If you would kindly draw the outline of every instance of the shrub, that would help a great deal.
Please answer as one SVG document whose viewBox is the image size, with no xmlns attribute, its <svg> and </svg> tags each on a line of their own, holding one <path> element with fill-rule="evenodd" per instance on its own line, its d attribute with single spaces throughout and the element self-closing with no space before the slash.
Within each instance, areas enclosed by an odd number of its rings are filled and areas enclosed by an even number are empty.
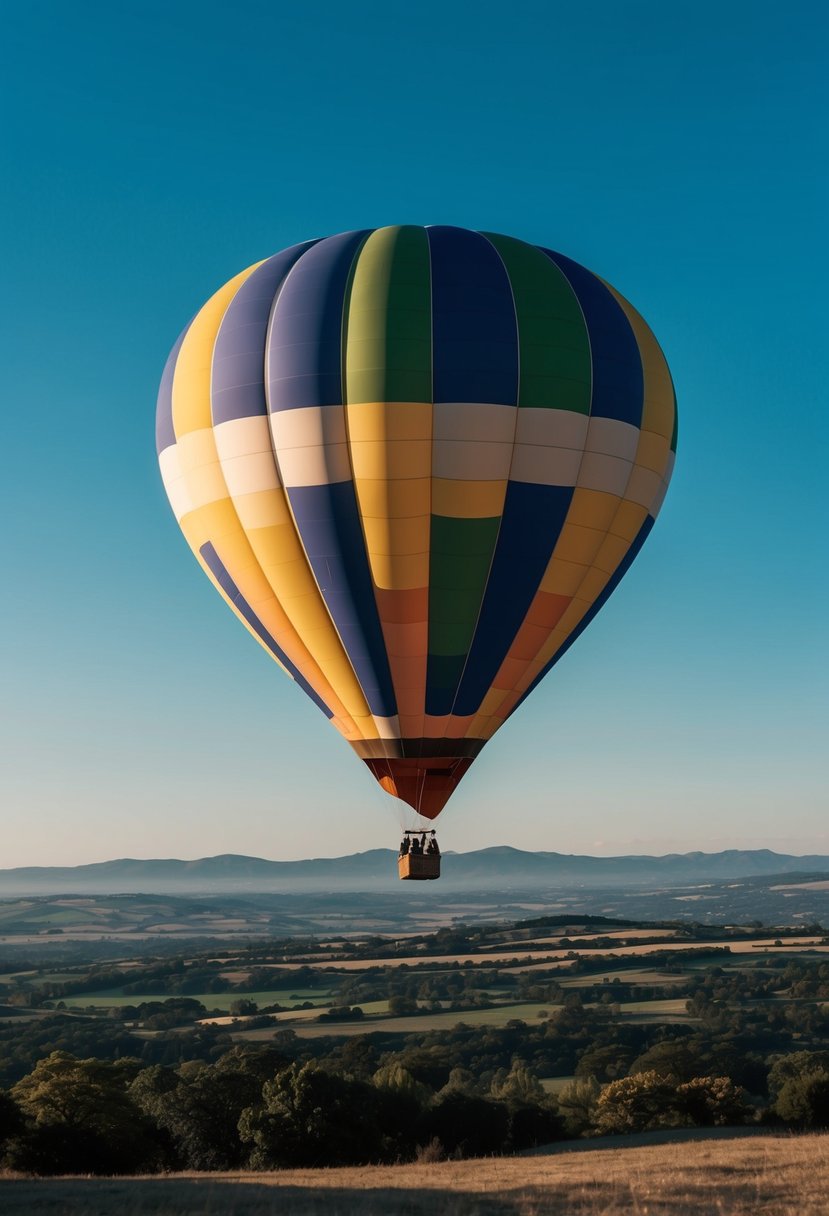
<svg viewBox="0 0 829 1216">
<path fill-rule="evenodd" d="M 683 1121 L 678 1115 L 675 1083 L 656 1071 L 648 1071 L 614 1081 L 604 1087 L 598 1097 L 595 1110 L 595 1130 L 601 1134 L 615 1134 L 635 1132 L 657 1128 L 681 1126 Z"/>
<path fill-rule="evenodd" d="M 829 1127 L 829 1072 L 821 1070 L 805 1073 L 792 1077 L 784 1083 L 777 1097 L 774 1107 L 775 1112 L 788 1124 L 801 1129 L 813 1129 Z"/>
<path fill-rule="evenodd" d="M 743 1090 L 726 1077 L 696 1077 L 687 1082 L 679 1084 L 655 1071 L 649 1071 L 615 1081 L 604 1087 L 596 1103 L 595 1128 L 598 1132 L 610 1134 L 633 1132 L 670 1127 L 695 1126 L 720 1126 L 745 1123 L 751 1112 L 745 1101 Z"/>
</svg>

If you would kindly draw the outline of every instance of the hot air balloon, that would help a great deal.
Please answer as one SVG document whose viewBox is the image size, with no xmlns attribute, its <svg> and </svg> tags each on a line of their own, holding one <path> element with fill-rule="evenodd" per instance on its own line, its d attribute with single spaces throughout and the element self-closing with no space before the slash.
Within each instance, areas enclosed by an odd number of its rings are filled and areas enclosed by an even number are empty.
<svg viewBox="0 0 829 1216">
<path fill-rule="evenodd" d="M 427 820 L 435 820 L 485 744 L 561 658 L 613 592 L 648 536 L 667 490 L 676 448 L 676 399 L 665 358 L 642 316 L 608 284 L 565 255 L 506 236 L 443 226 L 396 226 L 345 233 L 293 246 L 240 272 L 208 300 L 179 337 L 167 361 L 157 401 L 157 444 L 162 478 L 178 524 L 205 573 L 248 630 L 324 713 L 382 787 Z"/>
</svg>

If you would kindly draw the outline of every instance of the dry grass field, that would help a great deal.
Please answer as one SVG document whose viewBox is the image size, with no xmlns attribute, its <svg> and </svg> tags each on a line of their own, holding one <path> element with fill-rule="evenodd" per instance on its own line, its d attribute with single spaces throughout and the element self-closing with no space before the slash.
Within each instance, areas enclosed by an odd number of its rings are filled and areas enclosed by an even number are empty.
<svg viewBox="0 0 829 1216">
<path fill-rule="evenodd" d="M 0 1180 L 0 1210 L 7 1216 L 251 1216 L 485 1216 L 825 1216 L 829 1209 L 829 1135 L 777 1136 L 725 1133 L 662 1133 L 636 1139 L 581 1142 L 519 1158 L 494 1158 L 432 1164 L 228 1175 L 198 1175 L 127 1179 L 28 1179 L 7 1177 Z"/>
</svg>

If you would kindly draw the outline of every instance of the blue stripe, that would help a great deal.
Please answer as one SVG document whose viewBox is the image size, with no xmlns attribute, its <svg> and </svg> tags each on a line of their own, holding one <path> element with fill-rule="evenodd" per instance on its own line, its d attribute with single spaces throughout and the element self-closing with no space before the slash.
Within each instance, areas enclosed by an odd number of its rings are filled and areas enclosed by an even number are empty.
<svg viewBox="0 0 829 1216">
<path fill-rule="evenodd" d="M 574 488 L 542 485 L 510 481 L 508 485 L 498 540 L 479 619 L 453 709 L 454 714 L 465 716 L 477 713 L 524 620 L 541 583 L 571 504 Z"/>
<path fill-rule="evenodd" d="M 333 717 L 332 712 L 281 648 L 259 619 L 240 591 L 219 557 L 211 542 L 206 542 L 200 549 L 200 553 L 217 582 L 241 615 L 267 647 L 289 672 L 296 682 L 329 719 Z"/>
<path fill-rule="evenodd" d="M 655 521 L 654 517 L 648 515 L 645 520 L 622 561 L 604 589 L 600 594 L 577 626 L 528 688 L 511 712 L 510 716 L 526 699 L 590 624 L 615 590 L 631 566 L 640 551 L 652 528 Z"/>
<path fill-rule="evenodd" d="M 272 412 L 295 408 L 343 405 L 342 328 L 345 300 L 355 258 L 369 232 L 359 231 L 326 238 L 308 250 L 287 277 L 270 319 L 266 354 L 268 403 Z M 390 718 L 398 712 L 373 587 L 353 482 L 349 480 L 329 485 L 288 488 L 287 492 L 299 537 L 326 605 L 373 714 Z"/>
<path fill-rule="evenodd" d="M 345 296 L 355 256 L 369 232 L 357 230 L 321 240 L 305 253 L 286 279 L 270 321 L 266 357 L 267 365 L 268 399 L 271 412 L 304 407 L 343 404 L 341 337 Z"/>
<path fill-rule="evenodd" d="M 287 493 L 302 544 L 325 602 L 372 713 L 384 717 L 392 717 L 398 712 L 370 574 L 353 482 L 347 481 L 327 485 L 288 488 Z"/>
<path fill-rule="evenodd" d="M 317 242 L 311 241 L 290 247 L 269 258 L 248 277 L 231 301 L 222 319 L 214 345 L 211 384 L 211 404 L 213 425 L 239 418 L 266 415 L 267 411 L 264 377 L 264 353 L 268 323 L 273 303 L 287 275 L 303 254 Z"/>
<path fill-rule="evenodd" d="M 624 312 L 611 293 L 594 274 L 565 256 L 546 249 L 542 249 L 567 278 L 582 308 L 591 346 L 593 391 L 590 416 L 614 419 L 640 427 L 642 418 L 644 397 L 644 379 L 640 353 L 632 328 Z"/>
<path fill-rule="evenodd" d="M 156 411 L 156 445 L 158 454 L 177 442 L 173 424 L 172 409 L 172 392 L 175 368 L 182 344 L 192 322 L 189 322 L 178 338 L 171 351 L 166 362 L 159 387 Z"/>
<path fill-rule="evenodd" d="M 475 402 L 516 405 L 518 389 L 518 339 L 516 318 L 510 282 L 501 259 L 491 243 L 478 233 L 459 228 L 436 226 L 427 229 L 431 255 L 433 332 L 433 396 L 435 402 Z"/>
</svg>

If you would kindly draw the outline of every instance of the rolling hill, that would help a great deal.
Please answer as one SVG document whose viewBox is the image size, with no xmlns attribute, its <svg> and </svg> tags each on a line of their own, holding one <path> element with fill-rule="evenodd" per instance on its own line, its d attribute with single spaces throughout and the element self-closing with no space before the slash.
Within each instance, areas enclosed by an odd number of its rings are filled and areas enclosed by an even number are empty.
<svg viewBox="0 0 829 1216">
<path fill-rule="evenodd" d="M 228 854 L 191 860 L 171 859 L 121 859 L 72 867 L 28 867 L 0 870 L 0 896 L 63 893 L 173 893 L 357 891 L 397 888 L 395 852 L 382 848 L 343 857 L 282 861 Z M 829 875 L 829 856 L 814 855 L 798 857 L 765 850 L 729 850 L 724 852 L 600 857 L 522 851 L 506 845 L 444 856 L 441 890 L 508 890 L 549 888 L 656 888 L 775 875 Z"/>
</svg>

